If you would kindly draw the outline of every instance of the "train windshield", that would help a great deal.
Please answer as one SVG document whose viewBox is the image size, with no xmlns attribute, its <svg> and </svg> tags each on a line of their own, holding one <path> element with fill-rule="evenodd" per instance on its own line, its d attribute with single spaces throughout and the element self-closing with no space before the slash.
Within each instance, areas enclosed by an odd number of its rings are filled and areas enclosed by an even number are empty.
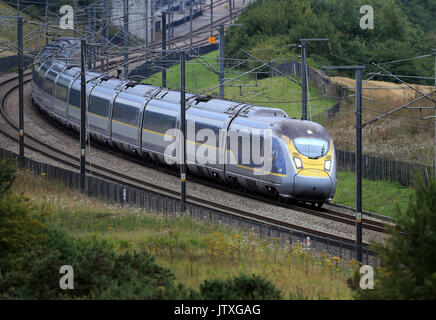
<svg viewBox="0 0 436 320">
<path fill-rule="evenodd" d="M 322 157 L 328 153 L 329 147 L 329 142 L 321 139 L 305 137 L 302 137 L 293 139 L 294 144 L 297 151 L 303 155 L 314 159 Z"/>
</svg>

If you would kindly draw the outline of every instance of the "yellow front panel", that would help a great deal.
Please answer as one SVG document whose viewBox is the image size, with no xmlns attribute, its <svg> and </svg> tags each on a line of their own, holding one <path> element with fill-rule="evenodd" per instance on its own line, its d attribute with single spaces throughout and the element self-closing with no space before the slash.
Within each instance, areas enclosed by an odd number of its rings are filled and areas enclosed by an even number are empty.
<svg viewBox="0 0 436 320">
<path fill-rule="evenodd" d="M 293 157 L 298 157 L 302 161 L 303 167 L 302 169 L 297 169 L 297 174 L 305 176 L 320 177 L 329 177 L 328 171 L 324 171 L 324 165 L 326 160 L 333 160 L 333 145 L 332 140 L 329 145 L 329 149 L 328 153 L 324 156 L 320 158 L 316 159 L 311 159 L 298 152 L 293 143 L 292 140 L 285 136 L 285 139 L 293 161 Z"/>
</svg>

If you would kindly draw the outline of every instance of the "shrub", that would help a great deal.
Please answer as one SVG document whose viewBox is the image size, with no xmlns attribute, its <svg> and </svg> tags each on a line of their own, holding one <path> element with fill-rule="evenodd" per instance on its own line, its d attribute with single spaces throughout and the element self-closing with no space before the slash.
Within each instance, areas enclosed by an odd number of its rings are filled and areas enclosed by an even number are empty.
<svg viewBox="0 0 436 320">
<path fill-rule="evenodd" d="M 354 289 L 355 297 L 361 299 L 436 299 L 436 257 L 435 253 L 436 241 L 436 179 L 431 179 L 428 184 L 421 178 L 416 181 L 414 195 L 410 200 L 408 209 L 404 212 L 399 211 L 399 217 L 395 228 L 384 246 L 379 245 L 375 246 L 383 267 L 374 269 L 374 290 L 360 290 L 359 285 L 359 275 L 357 270 L 352 281 L 350 278 L 350 286 Z"/>
<path fill-rule="evenodd" d="M 4 198 L 6 195 L 10 193 L 10 189 L 16 177 L 16 170 L 15 166 L 11 163 L 5 160 L 0 159 L 0 199 Z"/>
<path fill-rule="evenodd" d="M 44 207 L 41 210 L 36 207 L 24 196 L 11 194 L 10 189 L 16 177 L 16 169 L 12 164 L 0 159 L 0 271 L 3 268 L 14 268 L 15 261 L 17 257 L 17 253 L 24 248 L 31 246 L 43 241 L 46 228 L 41 221 L 42 217 L 49 212 L 49 208 Z"/>
<path fill-rule="evenodd" d="M 202 299 L 215 300 L 257 300 L 261 299 L 272 300 L 282 299 L 281 293 L 271 282 L 257 275 L 250 275 L 240 274 L 238 277 L 228 278 L 224 280 L 220 279 L 206 280 L 204 282 L 200 287 L 200 294 Z"/>
<path fill-rule="evenodd" d="M 144 251 L 119 255 L 115 254 L 114 248 L 104 241 L 75 240 L 63 233 L 55 230 L 49 230 L 47 241 L 42 245 L 22 251 L 17 268 L 3 273 L 0 277 L 0 297 L 11 299 L 176 299 L 182 297 L 188 293 L 181 285 L 177 286 L 174 281 L 174 276 L 169 270 L 159 266 L 154 262 L 154 258 Z M 61 265 L 72 265 L 74 272 L 74 290 L 60 290 L 59 280 L 62 276 L 59 272 Z"/>
</svg>

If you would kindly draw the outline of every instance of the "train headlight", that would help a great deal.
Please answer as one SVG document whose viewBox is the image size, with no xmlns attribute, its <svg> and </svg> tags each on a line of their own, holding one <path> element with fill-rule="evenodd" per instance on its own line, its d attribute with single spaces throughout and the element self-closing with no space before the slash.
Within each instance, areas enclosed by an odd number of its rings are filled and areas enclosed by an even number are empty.
<svg viewBox="0 0 436 320">
<path fill-rule="evenodd" d="M 330 171 L 331 167 L 331 160 L 326 160 L 324 166 L 324 170 L 326 171 Z"/>
<path fill-rule="evenodd" d="M 296 157 L 293 158 L 296 168 L 298 169 L 302 169 L 303 167 L 303 165 L 301 159 L 300 159 Z"/>
</svg>

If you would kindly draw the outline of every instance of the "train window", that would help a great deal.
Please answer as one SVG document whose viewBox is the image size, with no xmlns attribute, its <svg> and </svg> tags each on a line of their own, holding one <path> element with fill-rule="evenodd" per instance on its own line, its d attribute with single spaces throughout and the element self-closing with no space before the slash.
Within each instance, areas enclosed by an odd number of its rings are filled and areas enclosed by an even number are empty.
<svg viewBox="0 0 436 320">
<path fill-rule="evenodd" d="M 51 95 L 53 94 L 53 90 L 54 84 L 52 80 L 50 80 L 47 76 L 44 81 L 44 90 L 47 94 Z"/>
<path fill-rule="evenodd" d="M 284 155 L 280 144 L 275 137 L 274 139 L 273 137 L 272 156 L 272 160 L 273 158 L 272 165 L 272 172 L 282 174 L 286 174 L 286 163 Z"/>
<path fill-rule="evenodd" d="M 89 105 L 88 108 L 89 112 L 107 118 L 109 113 L 109 109 L 110 101 L 106 99 L 93 95 L 92 95 L 90 99 Z"/>
<path fill-rule="evenodd" d="M 56 98 L 65 102 L 66 102 L 68 92 L 68 88 L 58 83 L 56 86 L 56 92 L 55 94 Z"/>
<path fill-rule="evenodd" d="M 293 139 L 294 144 L 298 152 L 307 157 L 312 158 L 319 158 L 327 154 L 329 147 L 329 142 L 321 139 L 303 137 Z"/>
<path fill-rule="evenodd" d="M 176 117 L 171 116 L 167 114 L 164 114 L 147 110 L 146 111 L 144 116 L 143 127 L 145 129 L 161 133 L 164 133 L 169 129 L 175 128 L 176 124 Z"/>
<path fill-rule="evenodd" d="M 78 108 L 80 108 L 81 99 L 81 95 L 80 90 L 72 87 L 70 91 L 69 102 L 69 104 Z"/>
<path fill-rule="evenodd" d="M 115 102 L 114 104 L 113 115 L 113 120 L 121 122 L 127 124 L 131 125 L 136 126 L 138 125 L 139 113 L 139 109 L 125 104 Z"/>
<path fill-rule="evenodd" d="M 39 74 L 37 70 L 35 69 L 33 69 L 33 81 L 36 86 L 40 87 Z"/>
<path fill-rule="evenodd" d="M 45 71 L 47 71 L 42 69 L 44 68 L 41 68 L 39 72 L 38 86 L 41 88 L 43 87 L 43 80 L 45 77 Z"/>
<path fill-rule="evenodd" d="M 52 95 L 54 94 L 54 80 L 56 79 L 57 73 L 53 71 L 50 70 L 47 74 L 45 78 L 44 85 L 44 90 L 47 94 Z"/>
</svg>

